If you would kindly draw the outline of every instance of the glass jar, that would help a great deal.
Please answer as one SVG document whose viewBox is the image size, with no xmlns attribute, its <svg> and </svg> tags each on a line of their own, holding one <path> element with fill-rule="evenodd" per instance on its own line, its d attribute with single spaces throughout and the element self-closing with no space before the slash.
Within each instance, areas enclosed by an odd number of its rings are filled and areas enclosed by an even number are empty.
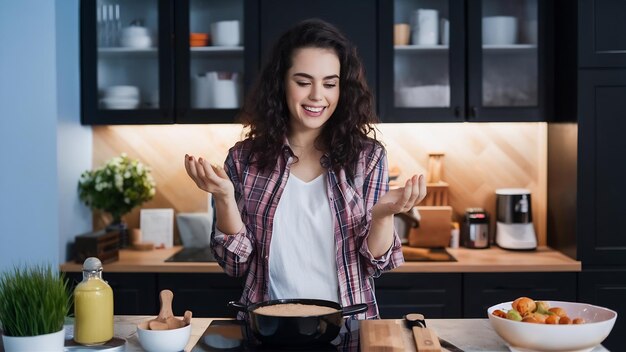
<svg viewBox="0 0 626 352">
<path fill-rule="evenodd" d="M 113 294 L 111 287 L 102 279 L 102 263 L 98 258 L 90 257 L 85 260 L 83 267 L 83 278 L 82 282 L 78 284 L 74 290 L 74 313 L 75 317 L 74 328 L 74 341 L 83 345 L 100 345 L 105 343 L 113 338 L 114 325 Z"/>
</svg>

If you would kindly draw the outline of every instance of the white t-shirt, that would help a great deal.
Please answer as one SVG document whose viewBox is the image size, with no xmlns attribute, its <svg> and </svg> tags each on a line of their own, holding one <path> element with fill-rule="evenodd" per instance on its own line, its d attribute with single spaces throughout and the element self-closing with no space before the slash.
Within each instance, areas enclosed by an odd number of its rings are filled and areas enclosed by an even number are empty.
<svg viewBox="0 0 626 352">
<path fill-rule="evenodd" d="M 334 235 L 332 217 L 327 191 L 327 175 L 325 173 L 307 183 L 290 174 L 286 185 L 278 204 L 273 223 L 273 230 L 269 253 L 270 299 L 305 298 L 321 299 L 339 302 L 338 281 L 336 258 L 336 246 Z"/>
</svg>

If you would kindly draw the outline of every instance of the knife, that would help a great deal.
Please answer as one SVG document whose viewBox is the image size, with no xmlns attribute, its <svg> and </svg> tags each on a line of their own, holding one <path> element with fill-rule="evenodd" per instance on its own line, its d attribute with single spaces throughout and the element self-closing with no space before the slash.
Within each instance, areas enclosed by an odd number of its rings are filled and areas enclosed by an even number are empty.
<svg viewBox="0 0 626 352">
<path fill-rule="evenodd" d="M 444 348 L 450 352 L 464 352 L 464 351 L 448 341 L 439 337 L 439 341 L 441 345 L 442 348 Z"/>
</svg>

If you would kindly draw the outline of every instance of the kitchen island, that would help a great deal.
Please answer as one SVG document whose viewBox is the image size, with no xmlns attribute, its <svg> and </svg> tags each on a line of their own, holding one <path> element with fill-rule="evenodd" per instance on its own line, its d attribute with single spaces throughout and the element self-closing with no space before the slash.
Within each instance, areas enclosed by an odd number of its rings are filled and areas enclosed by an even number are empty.
<svg viewBox="0 0 626 352">
<path fill-rule="evenodd" d="M 464 351 L 510 351 L 506 344 L 497 334 L 491 326 L 488 319 L 427 319 L 427 325 L 436 332 L 439 337 L 444 339 Z M 127 340 L 126 352 L 143 351 L 136 335 L 136 325 L 140 322 L 147 319 L 153 318 L 155 316 L 115 316 L 115 336 L 122 337 Z M 213 319 L 211 318 L 192 318 L 192 326 L 191 337 L 184 351 L 191 351 Z M 609 351 L 601 346 L 597 346 L 592 352 L 600 352 Z M 405 347 L 411 340 L 407 330 L 405 338 Z M 410 345 L 405 350 L 411 351 Z M 448 351 L 445 348 L 441 351 Z"/>
</svg>

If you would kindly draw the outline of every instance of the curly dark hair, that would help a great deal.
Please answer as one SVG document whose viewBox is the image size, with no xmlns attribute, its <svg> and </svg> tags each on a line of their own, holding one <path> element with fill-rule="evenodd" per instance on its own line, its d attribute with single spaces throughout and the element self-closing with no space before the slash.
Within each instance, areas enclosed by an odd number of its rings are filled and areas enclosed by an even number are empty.
<svg viewBox="0 0 626 352">
<path fill-rule="evenodd" d="M 279 155 L 289 127 L 289 112 L 286 100 L 285 77 L 292 64 L 293 51 L 302 48 L 320 48 L 333 50 L 339 58 L 340 66 L 340 76 L 339 80 L 340 94 L 336 110 L 324 126 L 320 135 L 315 142 L 317 148 L 330 154 L 330 167 L 337 170 L 345 167 L 349 175 L 353 173 L 360 152 L 370 133 L 376 142 L 376 132 L 372 124 L 380 121 L 374 111 L 373 96 L 366 82 L 364 68 L 355 48 L 345 36 L 334 26 L 320 19 L 310 19 L 301 22 L 283 34 L 274 46 L 252 92 L 248 96 L 239 118 L 244 125 L 251 128 L 246 136 L 254 142 L 252 161 L 261 169 L 274 165 Z"/>
</svg>

